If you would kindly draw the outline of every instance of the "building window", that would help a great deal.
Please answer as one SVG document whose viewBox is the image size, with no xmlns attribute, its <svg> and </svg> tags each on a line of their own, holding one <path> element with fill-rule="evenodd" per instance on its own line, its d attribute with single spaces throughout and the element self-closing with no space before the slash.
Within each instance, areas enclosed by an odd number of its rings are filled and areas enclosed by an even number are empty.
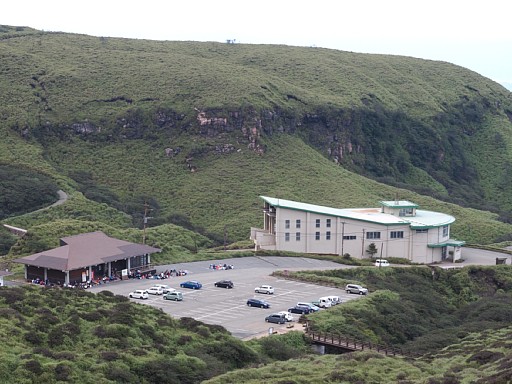
<svg viewBox="0 0 512 384">
<path fill-rule="evenodd" d="M 366 239 L 380 239 L 380 232 L 367 232 L 366 237 Z"/>
<path fill-rule="evenodd" d="M 290 220 L 285 220 L 285 229 L 289 229 L 290 227 Z"/>
<path fill-rule="evenodd" d="M 331 219 L 326 219 L 326 227 L 329 228 L 331 227 Z"/>
<path fill-rule="evenodd" d="M 320 232 L 316 232 L 315 235 L 315 240 L 320 240 Z"/>
<path fill-rule="evenodd" d="M 404 236 L 404 232 L 402 231 L 391 231 L 390 235 L 391 239 L 402 239 Z"/>
<path fill-rule="evenodd" d="M 345 235 L 344 237 L 343 235 L 343 240 L 356 240 L 356 236 L 354 235 Z"/>
<path fill-rule="evenodd" d="M 296 221 L 296 228 L 301 228 L 301 221 L 302 220 L 298 219 Z"/>
<path fill-rule="evenodd" d="M 449 226 L 443 226 L 443 237 L 448 237 L 449 235 Z"/>
<path fill-rule="evenodd" d="M 316 219 L 316 220 L 315 224 L 316 228 L 320 228 L 320 219 Z"/>
<path fill-rule="evenodd" d="M 291 233 L 287 232 L 285 234 L 285 241 L 288 242 L 290 241 L 290 234 Z"/>
<path fill-rule="evenodd" d="M 428 233 L 428 229 L 417 229 L 416 232 L 417 234 Z"/>
<path fill-rule="evenodd" d="M 331 233 L 332 232 L 328 231 L 326 233 L 326 240 L 330 240 L 331 238 Z"/>
<path fill-rule="evenodd" d="M 414 209 L 412 208 L 401 208 L 399 212 L 399 216 L 414 216 Z"/>
<path fill-rule="evenodd" d="M 300 232 L 296 232 L 296 241 L 300 241 L 301 236 Z"/>
</svg>

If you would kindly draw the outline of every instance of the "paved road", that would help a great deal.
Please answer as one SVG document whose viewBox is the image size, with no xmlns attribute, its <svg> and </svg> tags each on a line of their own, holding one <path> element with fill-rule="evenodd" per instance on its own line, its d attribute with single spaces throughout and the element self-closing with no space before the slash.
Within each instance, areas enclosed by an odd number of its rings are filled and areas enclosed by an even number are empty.
<svg viewBox="0 0 512 384">
<path fill-rule="evenodd" d="M 359 298 L 359 296 L 347 294 L 342 290 L 305 283 L 280 279 L 269 276 L 275 270 L 308 270 L 352 268 L 327 261 L 304 258 L 270 257 L 250 257 L 241 259 L 216 260 L 215 264 L 234 264 L 235 270 L 213 270 L 208 268 L 212 261 L 205 261 L 157 267 L 157 273 L 169 268 L 189 270 L 189 275 L 161 280 L 132 280 L 110 283 L 92 288 L 93 293 L 105 289 L 126 296 L 135 289 L 146 289 L 156 283 L 164 283 L 185 293 L 183 302 L 166 301 L 160 296 L 152 296 L 147 300 L 132 299 L 132 301 L 157 307 L 174 317 L 192 317 L 205 323 L 222 325 L 236 337 L 247 339 L 268 333 L 270 326 L 277 331 L 287 329 L 287 325 L 267 324 L 264 319 L 269 314 L 287 309 L 301 301 L 309 302 L 323 296 L 332 295 L 340 296 L 345 301 Z M 254 297 L 265 299 L 272 305 L 270 309 L 253 308 L 246 305 L 247 299 Z M 178 284 L 187 280 L 198 280 L 204 285 L 201 290 L 180 289 Z M 254 288 L 262 284 L 269 284 L 275 288 L 275 295 L 255 294 Z M 235 285 L 234 289 L 215 288 L 214 283 L 222 279 L 232 280 Z M 294 328 L 302 328 L 295 321 Z M 294 315 L 296 320 L 299 315 Z"/>
<path fill-rule="evenodd" d="M 461 263 L 443 263 L 439 265 L 442 267 L 463 267 L 469 265 L 496 265 L 496 258 L 506 258 L 506 264 L 508 265 L 512 264 L 512 255 L 504 253 L 497 252 L 478 249 L 474 248 L 464 247 L 462 249 L 462 258 L 465 261 Z"/>
</svg>

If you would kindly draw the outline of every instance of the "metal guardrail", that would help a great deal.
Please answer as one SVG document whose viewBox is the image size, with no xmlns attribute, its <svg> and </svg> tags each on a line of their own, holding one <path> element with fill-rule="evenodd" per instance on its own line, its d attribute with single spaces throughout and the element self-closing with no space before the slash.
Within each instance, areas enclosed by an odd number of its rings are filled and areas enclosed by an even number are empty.
<svg viewBox="0 0 512 384">
<path fill-rule="evenodd" d="M 306 330 L 304 335 L 312 341 L 318 343 L 333 346 L 352 351 L 360 351 L 369 350 L 378 352 L 387 356 L 414 357 L 413 355 L 405 352 L 400 349 L 362 341 L 349 337 L 337 334 L 322 332 L 315 332 L 310 330 Z"/>
</svg>

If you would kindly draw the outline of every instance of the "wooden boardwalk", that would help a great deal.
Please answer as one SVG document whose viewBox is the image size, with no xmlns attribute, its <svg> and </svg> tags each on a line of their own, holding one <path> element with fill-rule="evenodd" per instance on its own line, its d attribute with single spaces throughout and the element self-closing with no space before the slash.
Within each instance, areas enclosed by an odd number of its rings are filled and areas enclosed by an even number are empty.
<svg viewBox="0 0 512 384">
<path fill-rule="evenodd" d="M 400 349 L 362 341 L 349 337 L 332 333 L 320 332 L 315 332 L 307 328 L 304 335 L 314 343 L 337 347 L 349 351 L 360 351 L 371 350 L 388 356 L 407 357 L 414 357 L 412 354 L 406 353 Z"/>
</svg>

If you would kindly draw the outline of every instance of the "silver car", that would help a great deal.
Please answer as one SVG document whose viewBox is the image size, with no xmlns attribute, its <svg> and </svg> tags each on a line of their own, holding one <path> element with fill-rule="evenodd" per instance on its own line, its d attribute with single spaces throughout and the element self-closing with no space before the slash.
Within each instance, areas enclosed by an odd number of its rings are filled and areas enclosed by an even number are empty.
<svg viewBox="0 0 512 384">
<path fill-rule="evenodd" d="M 255 288 L 255 293 L 272 294 L 274 293 L 274 289 L 272 286 L 268 285 L 262 285 L 259 287 Z"/>
<path fill-rule="evenodd" d="M 345 288 L 346 293 L 350 293 L 364 295 L 368 294 L 368 289 L 359 285 L 355 284 L 347 284 Z"/>
</svg>

